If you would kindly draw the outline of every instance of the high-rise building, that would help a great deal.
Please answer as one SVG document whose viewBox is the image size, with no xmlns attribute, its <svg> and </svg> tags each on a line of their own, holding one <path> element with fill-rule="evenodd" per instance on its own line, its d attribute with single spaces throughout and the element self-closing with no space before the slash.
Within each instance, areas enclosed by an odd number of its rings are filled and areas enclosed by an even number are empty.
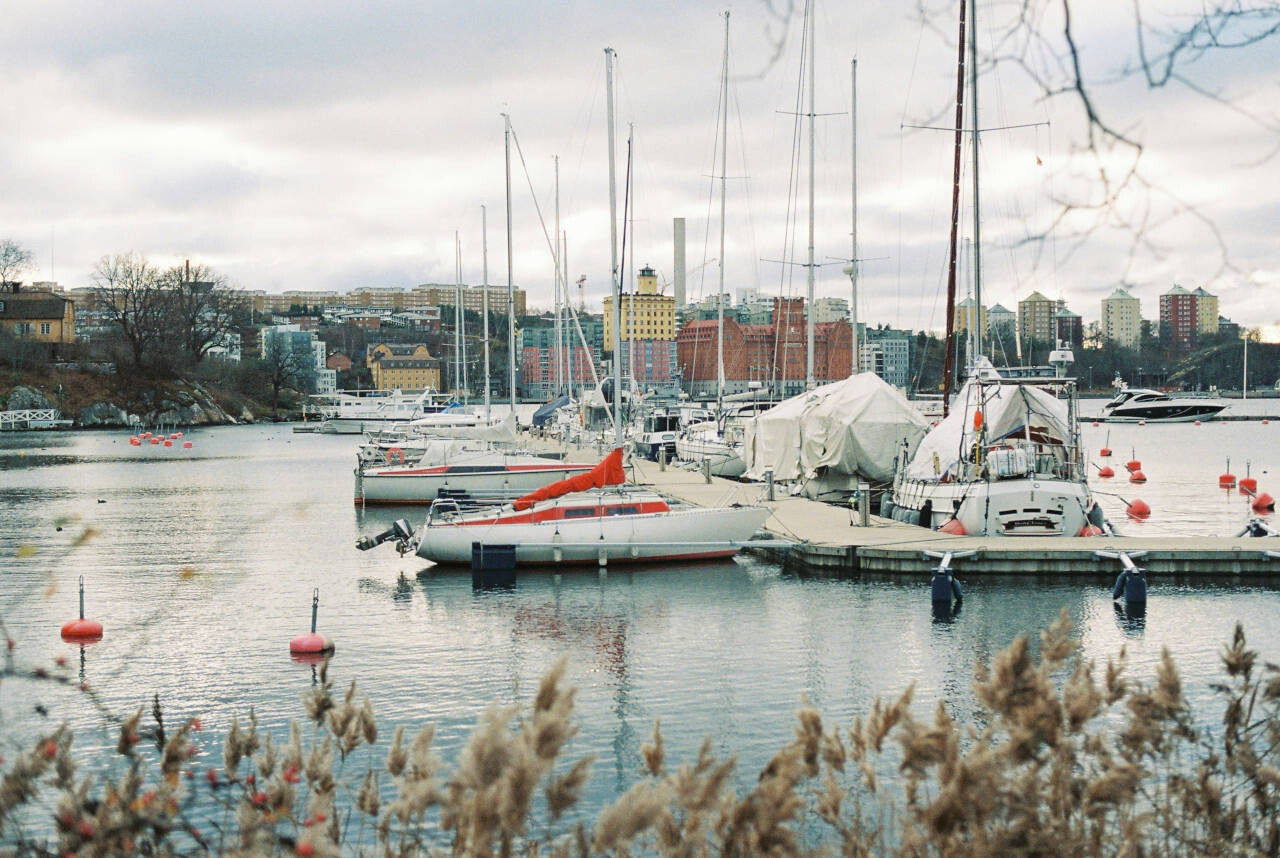
<svg viewBox="0 0 1280 858">
<path fill-rule="evenodd" d="M 1117 288 L 1112 294 L 1102 300 L 1101 307 L 1101 333 L 1104 340 L 1124 348 L 1133 349 L 1139 348 L 1141 341 L 1141 326 L 1140 301 L 1125 289 Z"/>
<path fill-rule="evenodd" d="M 1160 332 L 1161 340 L 1173 348 L 1186 351 L 1194 349 L 1196 345 L 1199 321 L 1198 306 L 1198 296 L 1178 285 L 1174 285 L 1170 290 L 1160 296 L 1159 300 L 1160 312 Z"/>
<path fill-rule="evenodd" d="M 1069 348 L 1080 348 L 1083 344 L 1083 322 L 1081 316 L 1067 309 L 1064 302 L 1060 302 L 1059 306 L 1054 315 L 1054 338 L 1055 344 L 1060 343 Z"/>
<path fill-rule="evenodd" d="M 1059 304 L 1036 291 L 1018 303 L 1018 317 L 1019 331 L 1024 350 L 1033 341 L 1043 346 L 1052 347 L 1055 333 L 1053 318 Z"/>
<path fill-rule="evenodd" d="M 962 331 L 966 332 L 972 329 L 976 330 L 976 302 L 972 297 L 967 297 L 957 303 L 955 307 L 954 326 L 954 331 L 958 333 Z M 989 319 L 988 312 L 984 307 L 981 313 L 984 329 L 989 329 Z"/>
<path fill-rule="evenodd" d="M 642 390 L 673 385 L 676 379 L 675 314 L 675 297 L 658 294 L 656 273 L 650 266 L 644 266 L 637 275 L 636 292 L 622 293 L 620 303 L 620 341 L 623 349 L 621 370 L 623 375 L 633 378 Z M 604 340 L 606 349 L 613 350 L 613 295 L 604 298 Z"/>
<path fill-rule="evenodd" d="M 1197 315 L 1197 336 L 1211 335 L 1219 332 L 1219 304 L 1218 297 L 1209 293 L 1201 287 L 1195 290 Z"/>
</svg>

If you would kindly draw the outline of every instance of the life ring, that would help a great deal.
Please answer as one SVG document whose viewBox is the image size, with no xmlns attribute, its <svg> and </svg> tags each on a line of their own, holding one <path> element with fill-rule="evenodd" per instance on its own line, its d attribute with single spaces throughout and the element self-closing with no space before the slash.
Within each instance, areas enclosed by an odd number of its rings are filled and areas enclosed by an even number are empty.
<svg viewBox="0 0 1280 858">
<path fill-rule="evenodd" d="M 389 447 L 386 451 L 385 455 L 387 464 L 391 465 L 394 458 L 398 457 L 399 462 L 402 466 L 405 462 L 405 456 L 403 450 L 398 447 Z"/>
</svg>

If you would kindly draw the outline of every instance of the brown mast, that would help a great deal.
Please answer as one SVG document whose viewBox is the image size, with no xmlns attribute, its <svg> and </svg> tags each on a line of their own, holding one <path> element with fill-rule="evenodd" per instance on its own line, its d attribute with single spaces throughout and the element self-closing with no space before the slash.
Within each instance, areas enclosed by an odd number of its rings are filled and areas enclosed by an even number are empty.
<svg viewBox="0 0 1280 858">
<path fill-rule="evenodd" d="M 966 44 L 965 40 L 966 22 L 966 0 L 960 0 L 959 39 L 953 175 L 953 188 L 948 273 L 944 368 L 943 417 L 948 416 L 954 373 L 954 340 L 956 280 L 962 144 Z"/>
</svg>

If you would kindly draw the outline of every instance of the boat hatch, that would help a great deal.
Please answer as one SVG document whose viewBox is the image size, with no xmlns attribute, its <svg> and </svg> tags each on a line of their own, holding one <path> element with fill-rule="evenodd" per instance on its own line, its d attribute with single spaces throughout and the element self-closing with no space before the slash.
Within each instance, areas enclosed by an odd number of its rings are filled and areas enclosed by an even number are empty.
<svg viewBox="0 0 1280 858">
<path fill-rule="evenodd" d="M 605 508 L 604 513 L 607 516 L 636 515 L 640 513 L 639 507 L 632 505 L 623 505 L 621 506 L 610 506 Z"/>
<path fill-rule="evenodd" d="M 563 510 L 563 517 L 567 519 L 578 518 L 594 517 L 598 515 L 598 507 L 580 507 L 578 508 L 567 508 Z"/>
</svg>

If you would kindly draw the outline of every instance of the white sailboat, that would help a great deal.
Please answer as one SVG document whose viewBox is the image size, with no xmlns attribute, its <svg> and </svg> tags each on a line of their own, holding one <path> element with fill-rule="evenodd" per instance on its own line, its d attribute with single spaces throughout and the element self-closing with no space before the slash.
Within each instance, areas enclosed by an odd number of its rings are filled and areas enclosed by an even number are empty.
<svg viewBox="0 0 1280 858">
<path fill-rule="evenodd" d="M 965 60 L 961 49 L 959 63 L 948 294 L 947 351 L 944 385 L 944 419 L 933 428 L 910 458 L 904 448 L 896 463 L 892 497 L 883 510 L 895 519 L 951 533 L 987 536 L 1087 536 L 1101 534 L 1106 525 L 1088 487 L 1086 459 L 1078 430 L 1075 381 L 1064 375 L 1073 358 L 1069 350 L 1056 350 L 1050 359 L 1059 371 L 1039 376 L 1019 373 L 1017 377 L 1002 377 L 983 356 L 974 357 L 971 376 L 952 405 L 950 393 L 954 347 L 954 315 Z M 974 280 L 976 341 L 980 350 L 982 341 L 979 230 L 976 36 L 973 26 L 968 27 L 968 82 L 971 95 L 970 130 L 973 148 Z M 965 44 L 965 11 L 968 6 L 971 22 L 974 0 L 961 6 L 960 43 Z"/>
</svg>

